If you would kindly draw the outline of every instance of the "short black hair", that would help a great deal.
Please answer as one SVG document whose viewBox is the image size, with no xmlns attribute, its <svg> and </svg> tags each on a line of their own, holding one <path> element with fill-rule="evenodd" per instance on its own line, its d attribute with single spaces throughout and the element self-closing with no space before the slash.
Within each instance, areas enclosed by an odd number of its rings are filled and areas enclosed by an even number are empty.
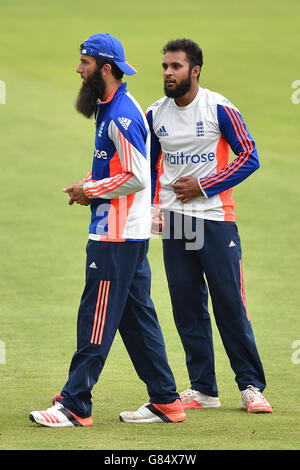
<svg viewBox="0 0 300 470">
<path fill-rule="evenodd" d="M 111 60 L 105 59 L 101 57 L 95 57 L 96 63 L 99 69 L 100 69 L 105 65 L 103 64 L 107 64 L 111 65 L 112 73 L 115 78 L 119 80 L 123 78 L 124 74 L 116 64 Z M 84 44 L 81 44 L 80 47 L 80 52 L 83 48 L 84 50 Z"/>
<path fill-rule="evenodd" d="M 184 51 L 190 64 L 190 69 L 194 67 L 194 66 L 198 66 L 202 67 L 203 63 L 203 54 L 202 50 L 197 43 L 189 39 L 184 38 L 182 39 L 178 39 L 169 41 L 162 49 L 162 53 L 165 54 L 168 52 L 174 52 L 180 50 Z"/>
</svg>

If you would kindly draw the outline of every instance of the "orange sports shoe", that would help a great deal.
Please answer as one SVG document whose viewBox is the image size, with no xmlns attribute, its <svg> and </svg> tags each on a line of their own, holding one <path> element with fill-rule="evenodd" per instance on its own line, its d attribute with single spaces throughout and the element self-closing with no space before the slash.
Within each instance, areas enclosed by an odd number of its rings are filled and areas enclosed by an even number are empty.
<svg viewBox="0 0 300 470">
<path fill-rule="evenodd" d="M 242 403 L 241 405 L 242 409 L 246 409 L 248 413 L 272 413 L 272 408 L 271 406 L 261 393 L 259 389 L 249 384 L 246 389 L 241 392 Z"/>
<path fill-rule="evenodd" d="M 119 414 L 120 420 L 124 422 L 133 423 L 153 423 L 157 422 L 172 423 L 182 422 L 186 419 L 186 415 L 183 408 L 181 401 L 177 399 L 169 404 L 146 403 L 142 406 L 136 411 L 125 411 Z"/>
<path fill-rule="evenodd" d="M 50 427 L 69 427 L 73 426 L 88 427 L 93 425 L 92 417 L 83 418 L 77 416 L 62 405 L 57 402 L 55 405 L 45 410 L 41 411 L 32 411 L 29 416 L 31 421 L 43 426 Z"/>
</svg>

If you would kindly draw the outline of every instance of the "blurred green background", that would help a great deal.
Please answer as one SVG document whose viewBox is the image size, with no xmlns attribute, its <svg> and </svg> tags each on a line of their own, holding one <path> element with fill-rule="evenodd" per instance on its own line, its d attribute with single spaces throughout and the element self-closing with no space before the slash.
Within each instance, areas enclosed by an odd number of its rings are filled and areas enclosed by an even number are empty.
<svg viewBox="0 0 300 470">
<path fill-rule="evenodd" d="M 80 1 L 0 0 L 0 79 L 6 86 L 5 104 L 0 104 L 0 157 L 1 161 L 0 236 L 1 255 L 0 274 L 0 340 L 4 342 L 6 356 L 0 365 L 0 449 L 295 449 L 299 449 L 299 388 L 300 364 L 292 361 L 292 342 L 300 340 L 299 309 L 299 129 L 300 105 L 292 102 L 292 83 L 300 77 L 299 40 L 299 1 L 255 0 L 246 3 L 236 0 L 207 2 L 195 1 L 107 2 L 91 0 L 86 4 Z M 28 420 L 29 411 L 50 406 L 50 397 L 64 385 L 75 344 L 77 310 L 84 282 L 85 245 L 88 237 L 89 209 L 77 206 L 70 207 L 62 188 L 86 175 L 90 168 L 93 152 L 94 124 L 76 113 L 74 104 L 81 82 L 75 71 L 79 58 L 78 49 L 81 42 L 95 32 L 108 32 L 118 37 L 124 45 L 128 60 L 139 72 L 127 80 L 129 89 L 144 109 L 163 95 L 161 64 L 161 49 L 168 40 L 186 36 L 194 40 L 203 48 L 204 60 L 200 85 L 223 94 L 239 108 L 257 144 L 262 168 L 234 190 L 237 219 L 243 247 L 243 261 L 248 308 L 268 381 L 265 393 L 275 412 L 270 416 L 249 416 L 240 410 L 240 397 L 218 333 L 214 330 L 217 375 L 222 406 L 220 410 L 188 411 L 188 420 L 177 426 L 153 426 L 125 425 L 118 421 L 119 412 L 125 409 L 135 409 L 148 400 L 145 385 L 138 380 L 121 341 L 117 337 L 100 380 L 94 390 L 94 425 L 92 429 L 61 430 L 59 443 L 55 431 L 37 427 Z M 164 333 L 170 362 L 180 391 L 189 387 L 182 348 L 174 327 L 162 260 L 160 239 L 153 239 L 150 245 L 149 257 L 153 275 L 152 294 Z"/>
</svg>

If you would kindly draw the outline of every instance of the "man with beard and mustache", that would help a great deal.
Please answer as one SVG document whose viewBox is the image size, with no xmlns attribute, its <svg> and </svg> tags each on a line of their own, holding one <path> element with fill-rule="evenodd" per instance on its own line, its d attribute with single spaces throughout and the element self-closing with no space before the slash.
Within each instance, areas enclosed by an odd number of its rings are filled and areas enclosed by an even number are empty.
<svg viewBox="0 0 300 470">
<path fill-rule="evenodd" d="M 124 411 L 119 416 L 121 421 L 137 423 L 144 422 L 182 422 L 186 417 L 167 358 L 162 333 L 150 295 L 151 276 L 147 256 L 151 227 L 150 134 L 149 128 L 143 112 L 122 81 L 123 74 L 132 75 L 137 72 L 125 61 L 124 50 L 119 40 L 108 34 L 91 35 L 81 46 L 80 62 L 76 71 L 80 74 L 83 81 L 76 104 L 76 109 L 87 118 L 96 117 L 96 136 L 92 170 L 88 176 L 64 189 L 70 197 L 69 204 L 91 205 L 91 219 L 86 264 L 86 282 L 78 313 L 77 330 L 77 349 L 72 358 L 68 379 L 61 392 L 54 397 L 53 406 L 44 411 L 33 411 L 30 415 L 31 421 L 48 427 L 89 426 L 93 425 L 91 393 L 103 368 L 118 329 L 138 375 L 146 385 L 150 400 L 136 411 Z"/>
<path fill-rule="evenodd" d="M 240 183 L 259 167 L 259 160 L 255 144 L 237 108 L 220 94 L 200 87 L 199 78 L 203 62 L 202 51 L 196 43 L 188 39 L 180 39 L 168 42 L 163 49 L 164 58 L 162 63 L 165 96 L 148 108 L 147 117 L 151 132 L 151 154 L 153 215 L 152 232 L 162 233 L 164 261 L 175 323 L 183 345 L 191 387 L 180 394 L 185 409 L 220 408 L 214 362 L 214 354 L 211 322 L 208 310 L 208 287 L 210 294 L 216 323 L 232 368 L 241 395 L 242 407 L 251 413 L 272 412 L 272 408 L 261 393 L 266 386 L 263 368 L 256 345 L 245 301 L 241 245 L 235 218 L 232 187 Z M 230 147 L 237 157 L 229 164 Z"/>
</svg>

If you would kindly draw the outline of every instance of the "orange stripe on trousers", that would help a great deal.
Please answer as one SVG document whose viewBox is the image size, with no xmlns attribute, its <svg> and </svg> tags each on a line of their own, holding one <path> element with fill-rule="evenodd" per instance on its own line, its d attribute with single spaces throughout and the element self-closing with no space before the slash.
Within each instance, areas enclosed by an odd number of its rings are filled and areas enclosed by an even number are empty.
<svg viewBox="0 0 300 470">
<path fill-rule="evenodd" d="M 108 296 L 110 285 L 110 281 L 107 282 L 107 287 L 105 297 L 103 313 L 102 322 L 100 333 L 100 336 L 98 340 L 98 344 L 101 344 L 102 340 L 104 325 L 105 325 L 106 315 L 107 310 Z"/>
<path fill-rule="evenodd" d="M 240 258 L 239 262 L 240 266 L 240 285 L 241 297 L 245 308 L 248 321 L 250 321 L 250 319 L 247 308 L 246 303 L 246 298 L 245 289 L 243 272 L 242 265 L 242 261 Z"/>
<path fill-rule="evenodd" d="M 95 335 L 95 331 L 97 323 L 98 315 L 99 306 L 100 298 L 102 290 L 103 281 L 101 279 L 99 286 L 98 292 L 98 296 L 97 301 L 96 308 L 94 316 L 94 322 L 92 335 L 91 340 L 90 342 L 93 343 L 94 341 Z"/>
<path fill-rule="evenodd" d="M 94 318 L 93 330 L 91 340 L 90 342 L 96 344 L 101 344 L 106 316 L 108 298 L 108 294 L 110 286 L 110 281 L 105 281 L 101 280 L 99 286 L 97 301 L 95 313 Z M 100 326 L 101 326 L 100 336 L 98 339 Z"/>
</svg>

